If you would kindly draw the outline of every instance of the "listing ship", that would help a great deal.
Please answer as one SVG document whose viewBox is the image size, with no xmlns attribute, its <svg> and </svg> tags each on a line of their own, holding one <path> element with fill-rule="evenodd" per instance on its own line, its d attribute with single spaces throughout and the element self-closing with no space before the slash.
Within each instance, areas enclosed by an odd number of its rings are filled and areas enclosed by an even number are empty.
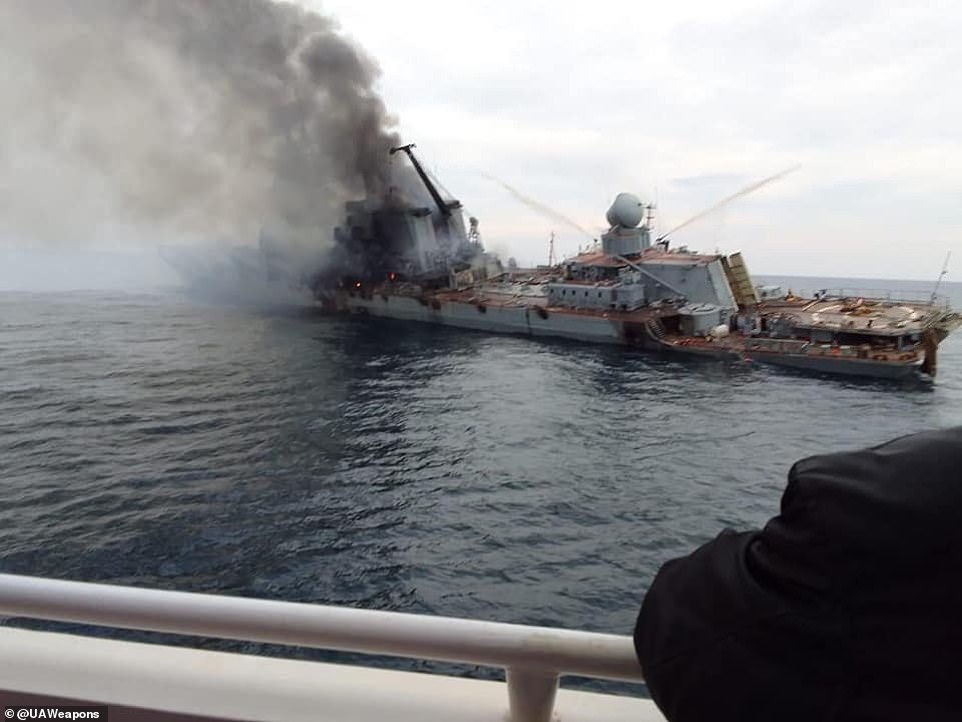
<svg viewBox="0 0 962 722">
<path fill-rule="evenodd" d="M 652 210 L 632 194 L 620 193 L 606 214 L 609 228 L 596 246 L 558 264 L 534 269 L 504 268 L 499 260 L 484 250 L 474 217 L 465 232 L 460 202 L 444 199 L 408 145 L 391 152 L 406 152 L 434 201 L 435 208 L 413 207 L 391 200 L 348 203 L 346 224 L 334 232 L 345 261 L 352 249 L 365 249 L 363 267 L 342 263 L 335 278 L 331 272 L 315 281 L 315 293 L 327 309 L 346 313 L 439 324 L 492 332 L 572 339 L 579 341 L 631 345 L 683 354 L 739 359 L 782 365 L 810 371 L 888 378 L 936 374 L 938 345 L 962 320 L 937 296 L 920 300 L 847 296 L 824 291 L 805 299 L 773 286 L 755 286 L 741 254 L 703 254 L 672 246 L 666 238 L 652 239 Z"/>
</svg>

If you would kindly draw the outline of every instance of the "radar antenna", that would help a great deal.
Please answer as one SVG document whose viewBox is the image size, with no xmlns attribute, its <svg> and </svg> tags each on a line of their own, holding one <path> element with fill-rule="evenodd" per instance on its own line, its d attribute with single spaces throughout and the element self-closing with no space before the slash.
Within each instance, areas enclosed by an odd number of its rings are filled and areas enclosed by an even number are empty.
<svg viewBox="0 0 962 722">
<path fill-rule="evenodd" d="M 645 227 L 652 231 L 654 226 L 654 215 L 653 210 L 657 207 L 656 203 L 650 203 L 645 206 L 646 214 L 645 223 Z"/>
<path fill-rule="evenodd" d="M 482 246 L 482 241 L 479 226 L 479 220 L 474 216 L 469 216 L 469 227 L 470 229 L 467 236 L 469 242 L 479 247 Z"/>
</svg>

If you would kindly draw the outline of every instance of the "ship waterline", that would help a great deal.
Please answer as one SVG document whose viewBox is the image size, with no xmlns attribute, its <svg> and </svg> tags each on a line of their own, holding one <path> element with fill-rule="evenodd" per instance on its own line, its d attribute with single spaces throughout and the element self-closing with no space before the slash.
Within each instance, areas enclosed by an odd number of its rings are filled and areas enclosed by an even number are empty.
<svg viewBox="0 0 962 722">
<path fill-rule="evenodd" d="M 422 296 L 399 295 L 382 288 L 370 294 L 362 290 L 340 291 L 326 299 L 329 310 L 356 315 L 448 326 L 483 332 L 535 337 L 551 337 L 583 342 L 633 346 L 648 350 L 771 364 L 800 370 L 879 378 L 907 378 L 918 374 L 927 360 L 927 349 L 873 349 L 870 344 L 844 345 L 800 339 L 783 339 L 736 335 L 699 337 L 667 332 L 664 325 L 677 317 L 676 308 L 645 308 L 629 312 L 611 311 L 601 313 L 546 305 L 518 299 L 504 300 L 493 294 L 474 293 L 470 291 L 439 293 Z"/>
</svg>

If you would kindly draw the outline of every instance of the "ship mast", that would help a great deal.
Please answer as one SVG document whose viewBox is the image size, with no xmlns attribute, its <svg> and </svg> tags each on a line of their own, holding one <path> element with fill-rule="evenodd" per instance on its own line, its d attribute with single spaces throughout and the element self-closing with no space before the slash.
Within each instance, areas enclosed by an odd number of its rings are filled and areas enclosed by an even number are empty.
<svg viewBox="0 0 962 722">
<path fill-rule="evenodd" d="M 951 251 L 948 251 L 941 271 L 939 275 L 931 296 L 931 302 L 935 303 L 938 291 L 942 281 L 948 270 L 949 263 L 951 256 Z"/>
</svg>

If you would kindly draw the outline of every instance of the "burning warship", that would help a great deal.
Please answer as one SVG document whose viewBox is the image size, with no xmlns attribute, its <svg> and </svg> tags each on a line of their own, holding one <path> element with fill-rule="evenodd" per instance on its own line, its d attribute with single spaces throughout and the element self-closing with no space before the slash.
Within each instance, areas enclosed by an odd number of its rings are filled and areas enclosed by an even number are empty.
<svg viewBox="0 0 962 722">
<path fill-rule="evenodd" d="M 770 363 L 811 371 L 884 378 L 936 375 L 938 344 L 962 322 L 935 294 L 924 300 L 849 296 L 822 291 L 810 298 L 798 297 L 775 286 L 755 286 L 741 254 L 703 254 L 672 246 L 666 236 L 652 239 L 652 208 L 627 192 L 618 195 L 606 214 L 609 228 L 595 247 L 554 265 L 529 269 L 504 268 L 498 259 L 484 250 L 474 217 L 465 230 L 461 203 L 444 198 L 413 152 L 414 144 L 394 148 L 389 152 L 406 154 L 433 202 L 433 207 L 413 206 L 391 191 L 386 198 L 347 203 L 345 224 L 335 230 L 336 251 L 327 271 L 313 279 L 314 293 L 328 311 L 455 326 L 489 332 L 564 338 L 580 341 L 630 345 L 676 353 Z"/>
</svg>

